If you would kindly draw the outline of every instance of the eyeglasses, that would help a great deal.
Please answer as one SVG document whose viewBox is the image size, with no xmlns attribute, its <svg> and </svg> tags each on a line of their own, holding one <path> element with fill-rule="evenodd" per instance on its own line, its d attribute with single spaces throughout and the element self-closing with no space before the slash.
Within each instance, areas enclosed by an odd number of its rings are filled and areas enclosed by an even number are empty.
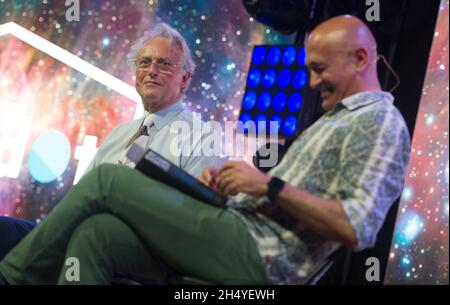
<svg viewBox="0 0 450 305">
<path fill-rule="evenodd" d="M 143 71 L 148 71 L 153 63 L 154 64 L 156 65 L 160 71 L 164 71 L 167 72 L 171 71 L 178 65 L 176 65 L 172 63 L 167 59 L 163 58 L 159 58 L 155 60 L 151 58 L 147 57 L 145 57 L 135 61 L 135 64 L 138 70 Z"/>
</svg>

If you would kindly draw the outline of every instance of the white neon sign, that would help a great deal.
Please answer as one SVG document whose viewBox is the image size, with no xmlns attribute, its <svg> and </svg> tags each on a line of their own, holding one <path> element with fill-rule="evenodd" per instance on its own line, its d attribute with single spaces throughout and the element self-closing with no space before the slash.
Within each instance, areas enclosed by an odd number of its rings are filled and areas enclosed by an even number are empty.
<svg viewBox="0 0 450 305">
<path fill-rule="evenodd" d="M 144 111 L 142 106 L 141 99 L 135 88 L 121 80 L 87 62 L 75 55 L 49 41 L 13 22 L 9 22 L 4 24 L 0 25 L 0 36 L 11 35 L 76 70 L 136 103 L 134 118 L 142 116 Z M 18 178 L 19 173 L 25 151 L 26 134 L 21 133 L 20 135 L 8 136 L 4 134 L 1 138 L 0 149 L 0 166 L 0 177 Z M 92 147 L 83 153 L 79 152 L 80 147 L 77 146 L 76 152 L 74 157 L 79 161 L 79 168 L 77 170 L 75 182 L 78 180 L 82 172 L 95 154 L 96 149 Z M 6 124 L 6 117 L 17 119 L 17 114 L 22 121 L 28 114 L 15 109 L 13 117 L 10 112 L 6 113 L 6 109 L 14 110 L 8 101 L 3 100 L 1 106 L 4 111 L 3 116 L 6 116 L 4 121 Z M 95 136 L 85 135 L 83 147 L 88 144 L 92 145 Z M 29 129 L 26 127 L 21 129 L 26 133 Z"/>
</svg>

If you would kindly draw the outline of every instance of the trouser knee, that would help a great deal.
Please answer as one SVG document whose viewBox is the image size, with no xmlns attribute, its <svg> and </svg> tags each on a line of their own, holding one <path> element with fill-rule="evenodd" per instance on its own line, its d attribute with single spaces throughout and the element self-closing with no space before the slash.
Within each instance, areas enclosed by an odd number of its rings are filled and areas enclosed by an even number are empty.
<svg viewBox="0 0 450 305">
<path fill-rule="evenodd" d="M 81 223 L 74 232 L 70 242 L 71 244 L 76 243 L 80 247 L 88 246 L 91 250 L 95 248 L 101 251 L 106 251 L 106 249 L 113 241 L 121 238 L 125 224 L 114 216 L 106 213 L 104 214 L 97 214 L 88 218 Z"/>
</svg>

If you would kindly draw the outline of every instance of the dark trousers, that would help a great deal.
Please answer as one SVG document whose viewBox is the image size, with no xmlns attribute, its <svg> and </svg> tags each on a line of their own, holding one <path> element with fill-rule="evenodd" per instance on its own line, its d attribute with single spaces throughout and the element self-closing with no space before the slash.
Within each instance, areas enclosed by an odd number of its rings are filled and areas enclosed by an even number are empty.
<svg viewBox="0 0 450 305">
<path fill-rule="evenodd" d="M 37 224 L 31 222 L 11 217 L 0 216 L 0 261 L 5 257 L 7 253 L 27 235 Z"/>
</svg>

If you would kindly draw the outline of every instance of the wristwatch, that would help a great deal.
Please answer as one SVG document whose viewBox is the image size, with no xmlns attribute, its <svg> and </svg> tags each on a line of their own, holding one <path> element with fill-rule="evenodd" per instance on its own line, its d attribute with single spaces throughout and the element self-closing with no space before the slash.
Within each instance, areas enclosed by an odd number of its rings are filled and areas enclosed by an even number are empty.
<svg viewBox="0 0 450 305">
<path fill-rule="evenodd" d="M 269 181 L 267 194 L 266 196 L 273 202 L 275 202 L 275 199 L 278 194 L 283 188 L 286 182 L 277 177 L 272 177 L 270 181 Z"/>
</svg>

